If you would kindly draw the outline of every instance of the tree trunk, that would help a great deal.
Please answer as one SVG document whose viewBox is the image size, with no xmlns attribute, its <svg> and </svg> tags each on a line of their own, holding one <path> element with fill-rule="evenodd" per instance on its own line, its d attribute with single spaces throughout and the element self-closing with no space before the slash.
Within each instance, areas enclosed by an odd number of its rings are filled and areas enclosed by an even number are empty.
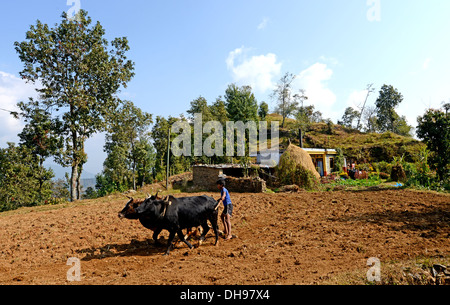
<svg viewBox="0 0 450 305">
<path fill-rule="evenodd" d="M 135 161 L 133 161 L 133 170 L 132 168 L 133 174 L 133 190 L 137 191 L 136 190 L 136 181 L 135 166 Z"/>
<path fill-rule="evenodd" d="M 74 162 L 72 166 L 71 180 L 70 195 L 71 201 L 73 202 L 77 201 L 77 192 L 78 170 L 78 164 L 75 164 L 75 159 Z"/>
<path fill-rule="evenodd" d="M 78 167 L 77 187 L 77 200 L 81 200 L 82 195 L 81 184 L 81 177 L 83 169 L 83 165 L 81 163 Z"/>
<path fill-rule="evenodd" d="M 75 130 L 72 130 L 72 143 L 73 147 L 72 158 L 73 156 L 72 165 L 71 181 L 70 194 L 70 198 L 72 202 L 76 202 L 78 198 L 77 193 L 78 188 L 77 185 L 78 179 L 79 173 L 78 175 L 79 158 L 76 153 L 78 144 L 77 133 Z M 73 110 L 71 107 L 71 112 L 73 112 Z"/>
</svg>

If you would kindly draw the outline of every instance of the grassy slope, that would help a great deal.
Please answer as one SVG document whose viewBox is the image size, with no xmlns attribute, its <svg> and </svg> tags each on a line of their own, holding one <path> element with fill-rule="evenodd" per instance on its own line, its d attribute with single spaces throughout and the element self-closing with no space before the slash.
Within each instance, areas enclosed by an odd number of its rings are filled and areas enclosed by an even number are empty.
<svg viewBox="0 0 450 305">
<path fill-rule="evenodd" d="M 372 162 L 378 162 L 382 161 L 391 162 L 394 156 L 405 156 L 405 160 L 409 162 L 417 162 L 418 154 L 425 144 L 410 137 L 405 137 L 389 132 L 383 134 L 375 133 L 365 133 L 338 125 L 333 125 L 331 132 L 330 132 L 326 123 L 316 123 L 311 126 L 304 136 L 304 146 L 308 148 L 328 148 L 333 149 L 338 148 L 342 148 L 346 157 L 357 159 L 359 163 Z M 298 128 L 294 119 L 287 119 L 285 128 L 280 128 L 280 142 L 283 147 L 289 142 L 289 137 L 293 144 L 299 145 L 299 141 L 297 137 Z M 271 114 L 266 118 L 270 125 L 270 121 L 281 121 L 281 116 L 276 114 Z"/>
</svg>

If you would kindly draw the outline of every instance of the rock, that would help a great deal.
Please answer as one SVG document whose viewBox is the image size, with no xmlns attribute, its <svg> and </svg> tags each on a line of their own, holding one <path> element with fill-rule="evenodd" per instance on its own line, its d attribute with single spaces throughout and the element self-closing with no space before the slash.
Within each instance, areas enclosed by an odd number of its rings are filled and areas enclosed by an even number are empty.
<svg viewBox="0 0 450 305">
<path fill-rule="evenodd" d="M 138 193 L 134 190 L 129 190 L 123 193 L 125 195 L 135 194 Z"/>
<path fill-rule="evenodd" d="M 298 192 L 302 189 L 297 185 L 285 185 L 287 186 L 283 186 L 278 190 L 281 192 Z"/>
</svg>

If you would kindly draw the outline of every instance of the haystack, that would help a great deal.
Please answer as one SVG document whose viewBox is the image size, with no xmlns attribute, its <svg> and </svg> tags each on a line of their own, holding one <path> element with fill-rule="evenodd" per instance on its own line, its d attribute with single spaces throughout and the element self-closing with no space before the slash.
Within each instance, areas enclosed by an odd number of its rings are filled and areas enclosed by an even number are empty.
<svg viewBox="0 0 450 305">
<path fill-rule="evenodd" d="M 289 158 L 296 163 L 295 164 L 302 166 L 305 169 L 311 172 L 316 178 L 320 180 L 320 175 L 317 171 L 314 165 L 310 156 L 306 151 L 299 147 L 292 144 L 290 144 L 283 155 L 281 156 L 280 160 L 280 164 L 282 164 L 284 159 Z"/>
</svg>

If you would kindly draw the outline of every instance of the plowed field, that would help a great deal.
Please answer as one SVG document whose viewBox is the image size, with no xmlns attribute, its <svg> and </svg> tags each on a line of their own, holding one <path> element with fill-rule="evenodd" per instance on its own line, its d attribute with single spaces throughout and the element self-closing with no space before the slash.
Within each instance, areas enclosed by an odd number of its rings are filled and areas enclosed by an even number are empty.
<svg viewBox="0 0 450 305">
<path fill-rule="evenodd" d="M 142 227 L 138 221 L 120 220 L 117 215 L 127 201 L 125 197 L 111 197 L 60 206 L 31 208 L 0 214 L 0 284 L 67 284 L 68 258 L 75 257 L 81 260 L 81 281 L 74 284 L 174 284 L 199 285 L 208 284 L 314 284 L 329 283 L 345 274 L 355 273 L 364 277 L 369 267 L 365 266 L 369 257 L 376 257 L 383 263 L 412 259 L 419 257 L 450 257 L 450 195 L 404 190 L 379 190 L 375 191 L 334 192 L 279 194 L 231 194 L 234 205 L 234 215 L 232 219 L 233 233 L 238 237 L 226 242 L 221 239 L 217 247 L 213 245 L 214 239 L 211 232 L 203 245 L 190 251 L 183 243 L 177 243 L 170 256 L 163 257 L 166 247 L 155 247 L 151 238 L 152 232 Z M 167 239 L 169 233 L 163 232 L 160 238 Z M 191 196 L 203 194 L 178 194 L 175 196 Z M 216 198 L 218 194 L 206 193 Z"/>
</svg>

